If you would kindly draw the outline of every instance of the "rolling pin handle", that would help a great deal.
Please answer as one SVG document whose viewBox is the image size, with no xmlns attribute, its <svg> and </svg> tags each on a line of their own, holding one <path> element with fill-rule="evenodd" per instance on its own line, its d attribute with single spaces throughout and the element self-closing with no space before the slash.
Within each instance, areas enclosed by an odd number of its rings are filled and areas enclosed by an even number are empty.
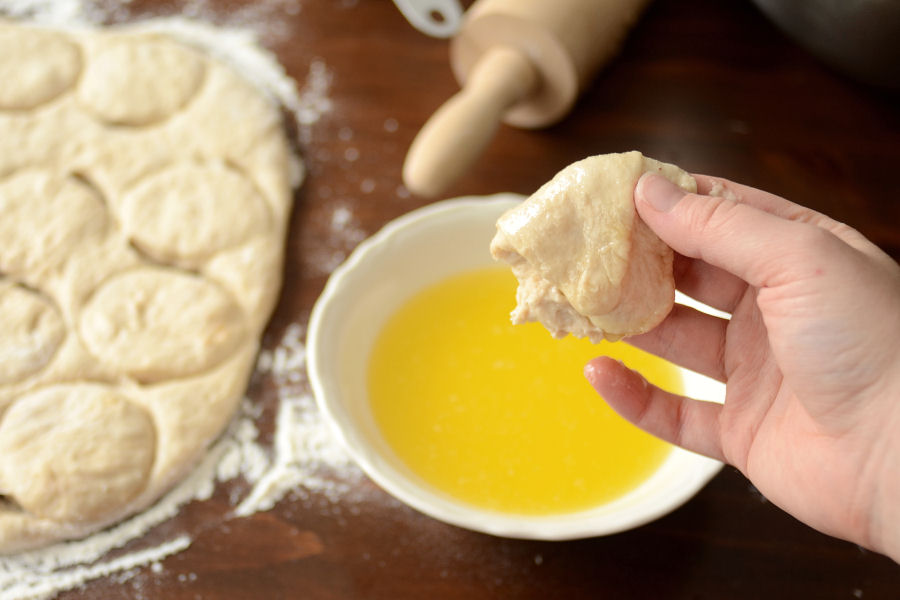
<svg viewBox="0 0 900 600">
<path fill-rule="evenodd" d="M 410 147 L 403 169 L 403 182 L 413 193 L 423 196 L 436 196 L 458 179 L 481 154 L 492 138 L 497 127 L 507 109 L 533 92 L 538 84 L 538 73 L 528 58 L 519 51 L 505 46 L 498 46 L 488 51 L 469 74 L 463 89 L 437 110 L 422 128 Z"/>
</svg>

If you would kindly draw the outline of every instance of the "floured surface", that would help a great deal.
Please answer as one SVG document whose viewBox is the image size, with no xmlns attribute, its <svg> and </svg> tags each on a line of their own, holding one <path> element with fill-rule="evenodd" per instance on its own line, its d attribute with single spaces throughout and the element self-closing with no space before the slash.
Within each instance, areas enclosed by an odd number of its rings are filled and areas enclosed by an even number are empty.
<svg viewBox="0 0 900 600">
<path fill-rule="evenodd" d="M 10 552 L 87 534 L 148 506 L 188 472 L 227 424 L 243 396 L 261 334 L 276 299 L 291 192 L 291 161 L 278 109 L 247 81 L 205 54 L 159 33 L 52 31 L 0 22 L 0 75 L 5 83 L 0 94 L 0 236 L 5 242 L 0 249 L 0 354 L 0 495 L 0 552 Z"/>
<path fill-rule="evenodd" d="M 640 219 L 633 205 L 633 190 L 643 172 L 657 172 L 688 191 L 696 191 L 696 183 L 692 177 L 677 167 L 644 157 L 638 151 L 590 157 L 566 167 L 528 199 L 502 216 L 497 223 L 497 233 L 491 244 L 491 255 L 510 264 L 518 280 L 517 306 L 512 315 L 513 323 L 540 321 L 554 336 L 562 337 L 570 333 L 597 342 L 605 337 L 612 340 L 647 331 L 657 325 L 670 311 L 674 302 L 673 253 Z"/>
</svg>

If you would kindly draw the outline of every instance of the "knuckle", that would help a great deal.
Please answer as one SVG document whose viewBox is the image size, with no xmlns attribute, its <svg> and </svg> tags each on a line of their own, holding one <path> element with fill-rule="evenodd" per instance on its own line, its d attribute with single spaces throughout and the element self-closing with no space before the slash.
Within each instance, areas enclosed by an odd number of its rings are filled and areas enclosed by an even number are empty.
<svg viewBox="0 0 900 600">
<path fill-rule="evenodd" d="M 718 371 L 717 376 L 726 381 L 729 375 L 728 362 L 728 356 L 727 331 L 728 323 L 722 325 L 723 328 L 722 335 L 719 336 L 718 341 L 714 350 L 714 363 Z"/>
<path fill-rule="evenodd" d="M 848 244 L 859 243 L 865 243 L 866 239 L 859 231 L 848 225 L 842 222 L 834 221 L 829 219 L 826 223 L 820 224 L 819 226 L 831 232 L 834 236 Z"/>
<path fill-rule="evenodd" d="M 689 429 L 690 409 L 689 399 L 681 399 L 676 408 L 675 425 L 673 436 L 673 444 L 680 446 L 684 446 L 687 438 L 687 433 Z"/>
<path fill-rule="evenodd" d="M 740 206 L 736 201 L 719 198 L 695 196 L 695 201 L 691 203 L 690 210 L 687 216 L 689 226 L 692 231 L 702 232 L 708 235 L 716 235 L 720 236 L 727 235 L 733 230 L 735 219 L 739 218 Z"/>
<path fill-rule="evenodd" d="M 820 281 L 820 275 L 828 270 L 828 265 L 833 263 L 836 256 L 834 252 L 839 239 L 832 233 L 815 225 L 807 224 L 791 225 L 789 239 L 785 240 L 777 261 L 770 265 L 770 271 L 767 279 L 770 285 L 777 288 L 790 283 L 790 287 L 782 288 L 781 293 L 797 293 L 797 286 Z"/>
<path fill-rule="evenodd" d="M 835 235 L 817 226 L 804 224 L 803 226 L 796 228 L 794 239 L 795 245 L 801 252 L 810 256 L 820 256 L 829 251 L 832 247 L 835 240 Z"/>
</svg>

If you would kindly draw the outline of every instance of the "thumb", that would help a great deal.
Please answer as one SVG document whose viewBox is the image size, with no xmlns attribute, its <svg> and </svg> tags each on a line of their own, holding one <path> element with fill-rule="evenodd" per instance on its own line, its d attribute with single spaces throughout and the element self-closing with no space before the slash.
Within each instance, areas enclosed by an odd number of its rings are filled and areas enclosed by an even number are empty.
<svg viewBox="0 0 900 600">
<path fill-rule="evenodd" d="M 816 260 L 809 260 L 811 250 L 831 242 L 825 238 L 834 237 L 824 230 L 809 224 L 788 220 L 732 199 L 689 193 L 657 174 L 648 173 L 642 176 L 635 188 L 635 206 L 642 219 L 662 240 L 680 254 L 702 260 L 736 275 L 756 287 L 771 287 L 790 279 L 809 274 L 793 271 L 815 269 Z"/>
</svg>

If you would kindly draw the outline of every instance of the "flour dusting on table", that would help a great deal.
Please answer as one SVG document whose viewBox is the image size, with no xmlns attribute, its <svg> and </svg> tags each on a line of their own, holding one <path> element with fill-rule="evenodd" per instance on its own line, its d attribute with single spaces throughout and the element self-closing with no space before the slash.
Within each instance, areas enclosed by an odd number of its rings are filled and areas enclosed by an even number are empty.
<svg viewBox="0 0 900 600">
<path fill-rule="evenodd" d="M 270 509 L 289 492 L 303 496 L 312 491 L 324 494 L 328 499 L 336 501 L 348 490 L 352 481 L 362 476 L 344 450 L 332 436 L 309 391 L 305 373 L 305 348 L 301 340 L 306 328 L 295 322 L 287 328 L 281 342 L 274 350 L 261 352 L 258 368 L 261 373 L 269 372 L 278 387 L 280 398 L 274 440 L 274 455 L 268 469 L 255 481 L 255 485 L 234 510 L 234 515 L 243 516 Z"/>
</svg>

